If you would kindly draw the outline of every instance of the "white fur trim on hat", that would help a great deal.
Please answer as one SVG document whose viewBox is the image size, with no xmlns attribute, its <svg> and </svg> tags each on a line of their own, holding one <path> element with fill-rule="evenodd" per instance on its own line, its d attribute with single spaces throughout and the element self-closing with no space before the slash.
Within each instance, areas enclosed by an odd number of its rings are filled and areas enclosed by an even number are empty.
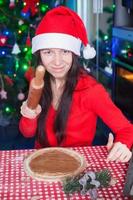
<svg viewBox="0 0 133 200">
<path fill-rule="evenodd" d="M 34 53 L 39 50 L 43 49 L 52 48 L 59 48 L 71 51 L 77 55 L 80 56 L 81 40 L 70 35 L 62 33 L 43 33 L 45 34 L 40 34 L 33 37 L 32 42 L 32 53 Z"/>
<path fill-rule="evenodd" d="M 96 53 L 95 49 L 88 44 L 84 47 L 83 52 L 83 57 L 86 59 L 90 59 L 95 57 Z"/>
</svg>

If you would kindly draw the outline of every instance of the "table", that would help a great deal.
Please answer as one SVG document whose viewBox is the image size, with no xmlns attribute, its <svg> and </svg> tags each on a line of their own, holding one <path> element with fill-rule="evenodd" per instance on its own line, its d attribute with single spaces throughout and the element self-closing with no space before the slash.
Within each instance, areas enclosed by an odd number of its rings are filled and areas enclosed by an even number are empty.
<svg viewBox="0 0 133 200">
<path fill-rule="evenodd" d="M 4 151 L 0 151 L 0 200 L 83 200 L 90 199 L 89 195 L 83 196 L 77 193 L 72 195 L 68 196 L 63 192 L 61 183 L 57 182 L 53 183 L 34 180 L 25 173 L 23 166 L 23 160 L 31 153 L 36 150 L 34 149 L 26 150 L 18 150 Z M 125 175 L 127 171 L 128 163 L 124 163 L 106 162 L 107 152 L 106 147 L 102 146 L 94 146 L 92 147 L 78 147 L 72 148 L 85 156 L 86 160 L 89 165 L 88 170 L 98 171 L 102 169 L 109 169 L 113 177 L 116 178 L 117 182 L 115 185 L 108 188 L 99 189 L 98 192 L 99 196 L 98 200 L 116 200 L 129 199 L 123 196 L 123 190 Z"/>
</svg>

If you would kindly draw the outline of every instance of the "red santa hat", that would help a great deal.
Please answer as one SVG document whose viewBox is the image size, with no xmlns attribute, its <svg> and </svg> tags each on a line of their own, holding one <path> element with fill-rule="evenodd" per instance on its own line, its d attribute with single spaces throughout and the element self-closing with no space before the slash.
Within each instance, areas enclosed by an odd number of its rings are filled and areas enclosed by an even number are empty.
<svg viewBox="0 0 133 200">
<path fill-rule="evenodd" d="M 61 6 L 59 6 L 47 12 L 46 14 L 41 21 L 37 28 L 35 35 L 32 40 L 32 53 L 34 53 L 39 50 L 49 48 L 59 48 L 71 51 L 75 54 L 79 56 L 80 56 L 81 49 L 81 45 L 83 45 L 83 57 L 86 59 L 93 58 L 96 54 L 96 52 L 94 48 L 90 46 L 89 42 L 88 41 L 86 29 L 81 19 L 77 14 L 77 13 L 67 7 Z"/>
</svg>

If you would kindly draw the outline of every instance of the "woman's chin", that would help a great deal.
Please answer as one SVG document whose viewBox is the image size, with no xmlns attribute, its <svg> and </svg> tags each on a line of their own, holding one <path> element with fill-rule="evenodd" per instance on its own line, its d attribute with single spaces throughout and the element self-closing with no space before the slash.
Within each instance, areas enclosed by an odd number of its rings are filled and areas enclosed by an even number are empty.
<svg viewBox="0 0 133 200">
<path fill-rule="evenodd" d="M 58 78 L 62 79 L 66 77 L 66 73 L 52 73 L 52 75 L 54 78 Z"/>
</svg>

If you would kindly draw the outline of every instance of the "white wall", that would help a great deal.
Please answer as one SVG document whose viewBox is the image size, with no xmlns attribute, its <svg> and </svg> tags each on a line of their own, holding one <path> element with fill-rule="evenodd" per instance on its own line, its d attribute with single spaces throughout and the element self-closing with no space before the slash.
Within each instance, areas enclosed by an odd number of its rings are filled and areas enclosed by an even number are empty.
<svg viewBox="0 0 133 200">
<path fill-rule="evenodd" d="M 77 12 L 81 17 L 82 18 L 87 29 L 88 37 L 90 41 L 90 42 L 96 39 L 97 23 L 97 17 L 95 13 L 93 13 L 93 0 L 77 0 Z M 106 21 L 107 19 L 110 15 L 110 14 L 104 12 L 98 15 L 99 21 L 98 19 L 99 24 L 99 28 L 104 32 L 106 33 L 108 28 L 108 25 Z M 105 6 L 109 7 L 108 6 L 112 5 L 113 0 L 103 0 L 103 7 Z"/>
<path fill-rule="evenodd" d="M 92 12 L 93 3 L 92 5 L 93 1 L 91 0 L 77 0 L 77 12 L 79 15 L 83 20 L 87 30 L 88 35 L 88 39 L 91 41 L 92 41 L 94 33 L 95 28 L 93 16 L 93 10 Z"/>
</svg>

